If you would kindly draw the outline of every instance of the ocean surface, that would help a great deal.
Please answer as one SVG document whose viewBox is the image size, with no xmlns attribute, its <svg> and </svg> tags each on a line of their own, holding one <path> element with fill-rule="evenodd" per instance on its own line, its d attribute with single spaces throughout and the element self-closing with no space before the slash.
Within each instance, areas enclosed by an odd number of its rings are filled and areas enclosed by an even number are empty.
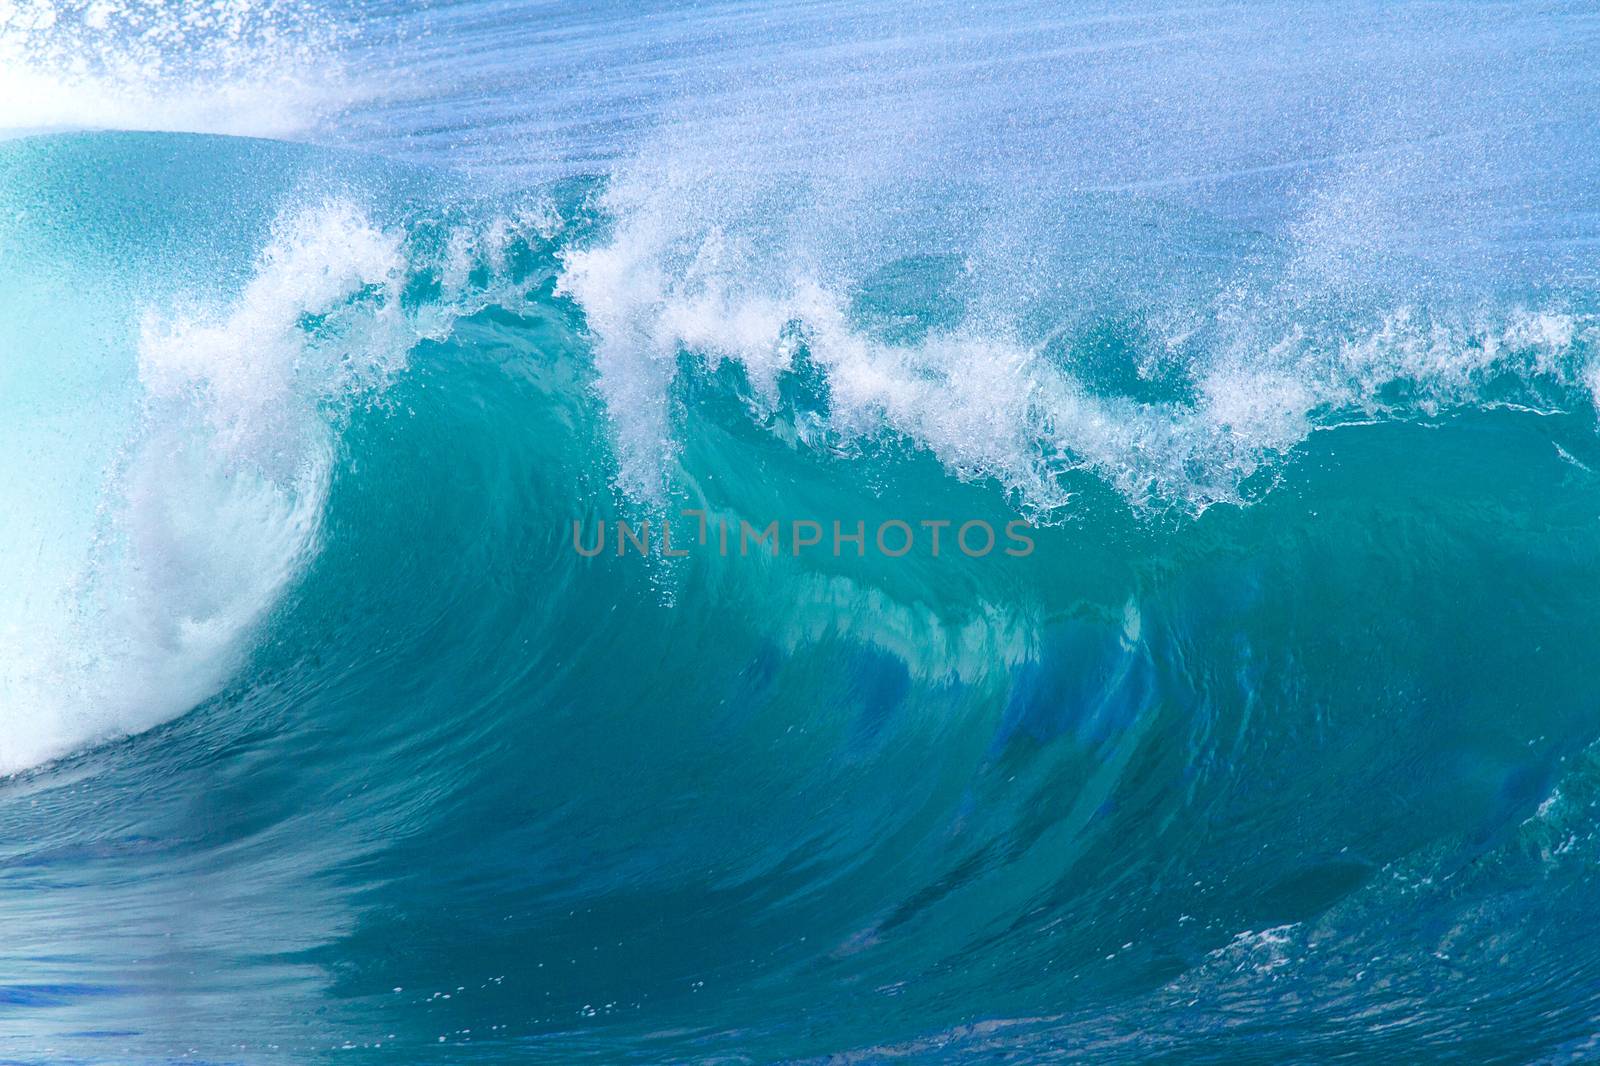
<svg viewBox="0 0 1600 1066">
<path fill-rule="evenodd" d="M 1600 1051 L 1600 6 L 1583 2 L 699 2 L 0 0 L 0 1063 L 1589 1062 Z M 777 548 L 717 542 L 777 522 Z M 957 550 L 965 526 L 999 536 L 994 551 Z"/>
</svg>

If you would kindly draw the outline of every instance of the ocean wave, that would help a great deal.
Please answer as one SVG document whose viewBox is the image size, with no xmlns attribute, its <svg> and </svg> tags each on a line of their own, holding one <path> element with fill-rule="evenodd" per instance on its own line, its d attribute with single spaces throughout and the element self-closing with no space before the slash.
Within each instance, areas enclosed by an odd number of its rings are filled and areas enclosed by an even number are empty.
<svg viewBox="0 0 1600 1066">
<path fill-rule="evenodd" d="M 0 143 L 0 753 L 0 1056 L 140 1062 L 394 1056 L 405 1061 L 1217 1060 L 1582 1057 L 1593 1029 L 1592 889 L 1594 584 L 1600 378 L 1582 20 L 1557 7 L 1296 10 L 1302 38 L 1284 39 L 1275 10 L 1104 10 L 670 7 L 638 22 L 607 10 L 544 10 L 537 34 L 496 4 L 362 12 L 26 4 L 0 8 L 0 75 L 47 91 L 2 123 L 206 129 L 334 141 L 363 151 L 183 133 L 54 132 Z M 1484 45 L 1521 33 L 1500 78 L 1482 78 Z M 967 529 L 997 535 L 995 550 L 966 550 Z"/>
<path fill-rule="evenodd" d="M 1281 468 L 1313 431 L 1382 420 L 1432 422 L 1471 409 L 1584 410 L 1593 399 L 1595 316 L 1579 310 L 1397 309 L 1325 324 L 1307 316 L 1279 335 L 1281 277 L 1267 276 L 1260 296 L 1205 289 L 1197 306 L 1155 308 L 1152 323 L 1115 341 L 1136 372 L 1095 360 L 1098 324 L 1037 327 L 982 318 L 907 326 L 875 284 L 911 285 L 923 315 L 960 303 L 971 273 L 913 257 L 826 285 L 809 273 L 772 274 L 773 253 L 728 226 L 673 228 L 672 200 L 638 202 L 581 184 L 488 204 L 362 206 L 346 195 L 280 208 L 259 234 L 253 264 L 232 290 L 172 293 L 134 312 L 132 418 L 108 439 L 93 522 L 81 528 L 79 556 L 60 561 L 52 587 L 28 586 L 9 628 L 33 634 L 12 646 L 7 673 L 20 695 L 7 735 L 6 764 L 12 772 L 95 741 L 148 728 L 203 702 L 237 673 L 268 617 L 315 557 L 346 423 L 363 406 L 386 409 L 389 382 L 409 372 L 417 344 L 442 344 L 460 319 L 485 313 L 560 314 L 569 300 L 588 338 L 618 506 L 653 510 L 704 491 L 685 449 L 701 432 L 684 392 L 697 377 L 714 381 L 762 432 L 818 456 L 848 455 L 870 467 L 883 447 L 930 455 L 954 478 L 996 488 L 996 529 L 1010 513 L 1050 525 L 1104 514 L 1082 476 L 1113 489 L 1133 516 L 1159 511 L 1195 517 L 1213 505 L 1256 502 L 1282 478 Z M 814 632 L 854 632 L 858 591 L 801 627 Z M 891 650 L 903 660 L 927 659 L 874 608 Z M 1022 638 L 991 634 L 950 660 L 968 662 Z M 25 535 L 48 538 L 55 521 L 37 515 Z M 939 655 L 917 672 L 940 674 Z M 899 629 L 920 629 L 913 612 Z M 1204 309 L 1211 322 L 1188 329 Z"/>
</svg>

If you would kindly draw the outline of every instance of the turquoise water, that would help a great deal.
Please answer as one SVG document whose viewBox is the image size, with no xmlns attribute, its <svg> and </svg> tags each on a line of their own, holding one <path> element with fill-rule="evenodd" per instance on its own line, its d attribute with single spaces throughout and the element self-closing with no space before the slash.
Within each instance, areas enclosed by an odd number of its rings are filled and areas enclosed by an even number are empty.
<svg viewBox="0 0 1600 1066">
<path fill-rule="evenodd" d="M 1596 1056 L 1600 724 L 1591 664 L 1600 660 L 1599 20 L 1584 4 L 1158 6 L 647 5 L 241 6 L 213 19 L 137 4 L 8 10 L 1 22 L 0 325 L 0 1059 L 22 1062 L 1586 1061 Z M 617 550 L 618 523 L 650 524 L 651 554 Z M 739 529 L 775 522 L 780 545 L 738 550 Z M 994 551 L 961 552 L 958 529 L 993 529 Z M 873 535 L 900 521 L 913 539 L 902 556 Z M 817 522 L 820 547 L 796 547 L 795 522 Z M 832 524 L 865 537 L 833 551 Z"/>
</svg>

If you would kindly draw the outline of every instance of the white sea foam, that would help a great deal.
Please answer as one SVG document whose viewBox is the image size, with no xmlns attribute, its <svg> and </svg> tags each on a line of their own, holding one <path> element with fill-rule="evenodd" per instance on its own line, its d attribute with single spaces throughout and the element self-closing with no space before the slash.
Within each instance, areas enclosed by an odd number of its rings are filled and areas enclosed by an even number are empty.
<svg viewBox="0 0 1600 1066">
<path fill-rule="evenodd" d="M 1350 279 L 1356 254 L 1347 249 L 1332 263 L 1307 251 L 1283 266 L 1276 285 L 1259 276 L 1196 294 L 1169 321 L 1152 313 L 1150 345 L 1168 344 L 1183 391 L 1173 398 L 1139 398 L 1104 387 L 1095 370 L 1026 338 L 1022 321 L 1054 279 L 1028 276 L 1004 264 L 966 268 L 983 310 L 908 341 L 890 340 L 863 325 L 851 309 L 852 278 L 816 249 L 835 234 L 822 198 L 775 222 L 747 212 L 751 200 L 724 209 L 715 190 L 697 194 L 662 170 L 623 171 L 606 196 L 616 224 L 605 241 L 567 253 L 560 287 L 582 306 L 595 341 L 599 385 L 613 422 L 622 486 L 635 494 L 656 495 L 668 479 L 676 446 L 669 396 L 681 353 L 741 365 L 759 402 L 775 401 L 778 381 L 802 348 L 827 377 L 829 428 L 847 440 L 892 432 L 931 453 L 958 477 L 994 479 L 1042 513 L 1058 512 L 1071 496 L 1062 474 L 1080 468 L 1097 474 L 1135 505 L 1192 510 L 1245 499 L 1244 483 L 1320 426 L 1407 412 L 1429 414 L 1479 400 L 1486 380 L 1500 374 L 1600 395 L 1600 379 L 1589 365 L 1600 331 L 1593 314 L 1523 307 L 1455 314 L 1427 311 L 1400 298 L 1386 305 Z M 1093 274 L 1108 253 L 1089 248 L 1077 272 Z M 1337 322 L 1316 309 L 1320 298 L 1338 307 Z"/>
<path fill-rule="evenodd" d="M 24 595 L 4 604 L 15 616 L 0 620 L 8 639 L 0 644 L 0 773 L 11 773 L 102 739 L 149 728 L 191 708 L 217 691 L 237 669 L 254 633 L 314 555 L 331 477 L 339 413 L 358 397 L 371 394 L 403 366 L 415 335 L 402 318 L 399 297 L 407 266 L 399 236 L 375 226 L 351 204 L 332 202 L 287 215 L 279 222 L 245 289 L 223 306 L 197 306 L 148 314 L 136 347 L 141 416 L 100 488 L 99 517 L 79 565 L 30 575 Z M 53 512 L 50 499 L 28 503 L 46 537 Z M 305 328 L 307 315 L 320 319 L 315 331 Z"/>
<path fill-rule="evenodd" d="M 510 248 L 550 230 L 550 214 L 540 204 L 440 231 L 435 243 L 378 223 L 356 202 L 336 197 L 285 210 L 273 225 L 243 287 L 226 299 L 166 299 L 139 315 L 128 373 L 107 372 L 110 351 L 72 331 L 47 350 L 15 349 L 17 369 L 42 360 L 35 383 L 80 370 L 53 361 L 89 363 L 83 385 L 95 392 L 91 413 L 105 425 L 71 428 L 93 443 L 57 470 L 40 454 L 61 436 L 49 417 L 43 445 L 25 433 L 6 442 L 32 463 L 49 468 L 15 486 L 20 505 L 0 520 L 0 598 L 0 775 L 9 774 L 109 738 L 139 732 L 178 716 L 218 692 L 236 674 L 267 619 L 316 555 L 342 427 L 353 407 L 374 400 L 407 365 L 418 340 L 446 336 L 457 319 L 492 303 L 515 307 L 526 285 L 505 268 Z M 28 421 L 75 399 L 43 386 L 30 395 L 1 396 Z M 404 303 L 401 296 L 420 273 L 440 282 L 435 299 Z M 58 328 L 57 290 L 44 290 L 36 317 L 44 328 Z M 130 419 L 106 418 L 119 404 L 134 412 Z"/>
</svg>

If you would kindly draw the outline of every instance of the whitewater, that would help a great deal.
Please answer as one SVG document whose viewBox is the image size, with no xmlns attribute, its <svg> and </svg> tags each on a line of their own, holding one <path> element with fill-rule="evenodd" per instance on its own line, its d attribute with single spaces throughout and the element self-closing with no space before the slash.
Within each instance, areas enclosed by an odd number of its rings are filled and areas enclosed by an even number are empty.
<svg viewBox="0 0 1600 1066">
<path fill-rule="evenodd" d="M 337 3 L 0 0 L 0 1058 L 22 1062 L 394 1062 L 1585 1061 L 1600 1054 L 1594 946 L 1600 722 L 1591 667 L 1600 650 L 1600 15 L 1587 3 L 889 3 Z"/>
</svg>

